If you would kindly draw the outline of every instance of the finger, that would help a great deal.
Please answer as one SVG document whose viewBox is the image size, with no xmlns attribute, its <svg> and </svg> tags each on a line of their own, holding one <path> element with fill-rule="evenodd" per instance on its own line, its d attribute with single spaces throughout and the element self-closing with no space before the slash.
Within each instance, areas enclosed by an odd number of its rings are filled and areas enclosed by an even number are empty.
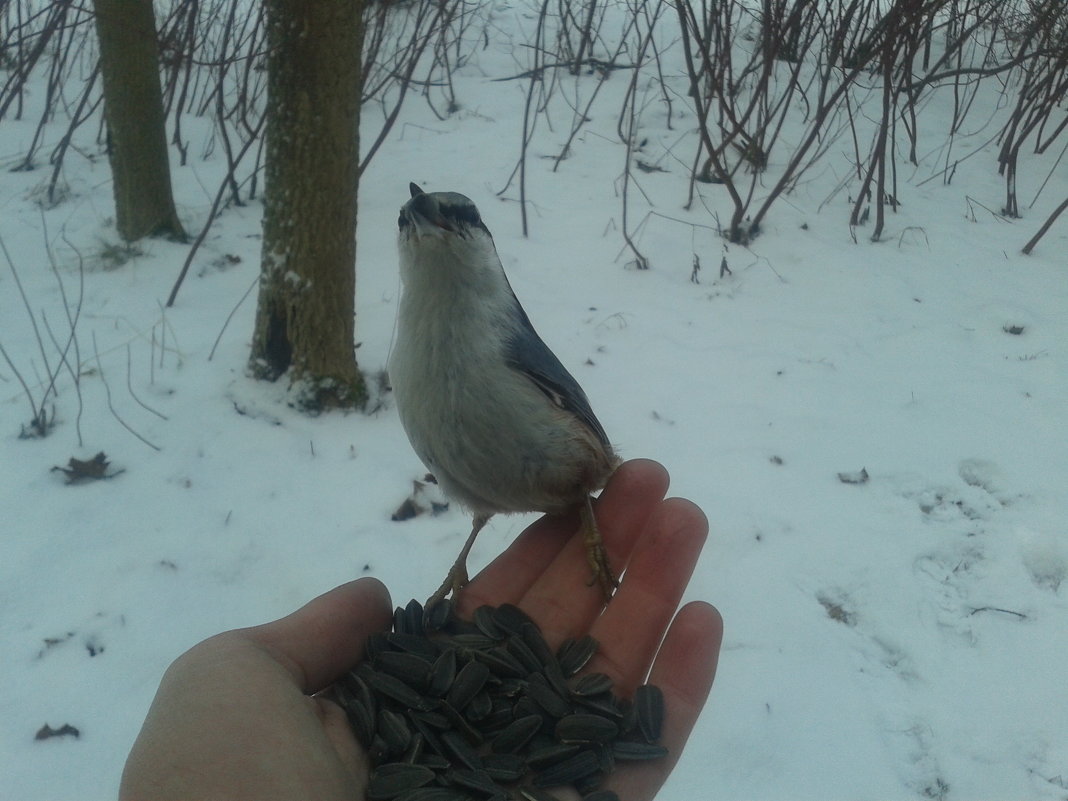
<svg viewBox="0 0 1068 801">
<path fill-rule="evenodd" d="M 456 601 L 457 613 L 464 618 L 470 618 L 476 608 L 484 604 L 499 605 L 506 603 L 517 604 L 527 589 L 555 558 L 573 535 L 578 525 L 578 513 L 562 515 L 545 515 L 530 525 L 495 559 L 474 577 L 460 593 Z"/>
<path fill-rule="evenodd" d="M 376 578 L 362 578 L 338 587 L 320 596 L 288 616 L 268 624 L 242 630 L 239 634 L 265 648 L 291 673 L 304 693 L 313 693 L 323 689 L 363 658 L 366 639 L 371 634 L 389 627 L 391 620 L 391 604 L 389 592 Z"/>
<path fill-rule="evenodd" d="M 590 577 L 581 536 L 576 535 L 579 529 L 578 515 L 547 516 L 535 522 L 500 556 L 482 571 L 461 594 L 459 608 L 461 615 L 468 615 L 481 604 L 518 603 L 541 624 L 559 616 L 559 607 L 542 599 L 556 597 L 567 598 L 568 616 L 575 610 L 570 607 L 575 596 L 588 596 L 590 600 L 584 605 L 579 625 L 587 624 L 599 610 L 603 600 L 596 588 L 587 587 Z M 594 503 L 598 521 L 614 564 L 625 558 L 653 507 L 666 493 L 669 479 L 665 467 L 651 460 L 639 459 L 626 462 L 615 471 L 601 495 Z"/>
<path fill-rule="evenodd" d="M 594 623 L 590 632 L 602 645 L 588 669 L 609 674 L 623 696 L 627 696 L 643 681 L 688 583 L 707 537 L 708 522 L 699 507 L 684 499 L 674 498 L 659 504 L 647 522 L 619 591 L 602 615 Z"/>
<path fill-rule="evenodd" d="M 616 791 L 620 796 L 637 801 L 653 798 L 667 779 L 682 753 L 692 730 L 706 702 L 714 680 L 723 633 L 723 620 L 715 608 L 703 602 L 692 602 L 681 609 L 670 628 L 654 664 L 649 680 L 663 691 L 665 713 L 660 742 L 669 752 L 664 758 L 641 763 L 617 763 L 617 770 L 609 777 L 605 787 Z"/>
<path fill-rule="evenodd" d="M 576 533 L 525 595 L 519 605 L 540 624 L 546 641 L 554 648 L 565 639 L 586 634 L 606 606 L 600 586 L 591 585 L 591 575 L 583 535 Z M 609 494 L 608 487 L 595 504 L 596 516 L 609 560 L 618 575 L 627 565 L 634 548 L 667 490 L 669 476 L 659 463 L 642 460 L 642 472 L 624 476 L 625 481 L 613 487 L 615 493 Z M 616 605 L 614 597 L 609 607 Z"/>
</svg>

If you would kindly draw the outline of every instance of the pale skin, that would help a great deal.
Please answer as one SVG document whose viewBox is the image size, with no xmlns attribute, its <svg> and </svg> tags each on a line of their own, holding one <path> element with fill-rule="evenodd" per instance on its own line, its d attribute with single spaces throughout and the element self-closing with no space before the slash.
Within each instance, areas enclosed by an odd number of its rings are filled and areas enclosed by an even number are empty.
<svg viewBox="0 0 1068 801">
<path fill-rule="evenodd" d="M 369 765 L 340 708 L 328 698 L 331 683 L 363 658 L 365 637 L 390 626 L 392 605 L 387 589 L 375 579 L 364 578 L 333 589 L 280 621 L 214 636 L 179 657 L 166 672 L 141 732 L 127 760 L 120 788 L 120 799 L 363 799 Z M 623 696 L 647 679 L 662 688 L 667 711 L 661 740 L 670 756 L 652 762 L 620 764 L 605 785 L 631 801 L 651 800 L 674 768 L 712 686 L 722 637 L 722 619 L 713 607 L 699 600 L 677 608 L 707 535 L 707 521 L 698 507 L 680 498 L 663 500 L 668 484 L 667 471 L 654 461 L 636 460 L 621 465 L 594 506 L 612 566 L 627 569 L 618 592 L 606 608 L 599 588 L 591 587 L 578 516 L 546 516 L 532 524 L 464 589 L 457 604 L 462 615 L 483 604 L 515 603 L 537 621 L 552 647 L 567 637 L 591 633 L 602 645 L 587 669 L 609 674 Z"/>
</svg>

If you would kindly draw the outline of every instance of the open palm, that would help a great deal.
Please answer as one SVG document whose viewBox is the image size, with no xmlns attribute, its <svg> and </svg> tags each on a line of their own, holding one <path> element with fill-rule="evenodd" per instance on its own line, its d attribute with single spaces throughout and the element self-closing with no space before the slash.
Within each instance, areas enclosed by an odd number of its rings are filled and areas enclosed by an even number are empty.
<svg viewBox="0 0 1068 801">
<path fill-rule="evenodd" d="M 287 617 L 270 624 L 223 633 L 192 648 L 168 669 L 123 773 L 121 798 L 313 798 L 354 800 L 364 797 L 369 767 L 341 709 L 322 692 L 363 658 L 365 637 L 389 626 L 392 606 L 387 589 L 376 580 L 364 578 L 334 589 Z M 622 696 L 647 680 L 663 689 L 666 713 L 661 742 L 670 752 L 665 759 L 620 765 L 604 785 L 631 800 L 652 799 L 674 767 L 711 687 L 723 629 L 717 610 L 702 602 L 691 602 L 675 613 L 706 537 L 707 524 L 701 511 L 687 500 L 663 499 L 669 481 L 665 469 L 653 462 L 638 459 L 619 467 L 595 505 L 612 566 L 626 571 L 617 595 L 605 608 L 599 588 L 587 586 L 588 568 L 576 517 L 545 516 L 529 527 L 467 586 L 457 601 L 461 616 L 484 604 L 515 603 L 536 621 L 552 648 L 567 638 L 591 634 L 602 646 L 586 669 L 608 674 Z"/>
</svg>

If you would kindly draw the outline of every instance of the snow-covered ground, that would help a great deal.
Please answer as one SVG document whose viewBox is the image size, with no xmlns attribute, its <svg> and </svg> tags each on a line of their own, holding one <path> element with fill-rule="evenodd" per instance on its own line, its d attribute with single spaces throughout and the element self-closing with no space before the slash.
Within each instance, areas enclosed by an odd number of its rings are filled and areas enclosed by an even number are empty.
<svg viewBox="0 0 1068 801">
<path fill-rule="evenodd" d="M 935 122 L 921 129 L 921 165 L 902 174 L 901 200 L 881 245 L 850 237 L 846 191 L 823 204 L 850 166 L 851 146 L 832 147 L 822 168 L 776 205 L 752 245 L 723 247 L 707 210 L 683 211 L 694 122 L 679 94 L 672 131 L 655 104 L 643 113 L 640 135 L 666 172 L 634 174 L 629 225 L 656 211 L 636 236 L 652 268 L 638 272 L 621 252 L 619 187 L 624 154 L 614 129 L 628 74 L 611 77 L 569 159 L 550 169 L 570 124 L 539 125 L 530 153 L 531 233 L 522 238 L 514 184 L 498 199 L 518 156 L 525 81 L 490 81 L 519 71 L 505 45 L 496 42 L 455 75 L 460 110 L 442 122 L 415 96 L 360 185 L 357 359 L 372 379 L 386 365 L 399 289 L 394 242 L 396 215 L 412 179 L 428 190 L 460 190 L 478 203 L 520 298 L 543 337 L 584 386 L 604 426 L 625 456 L 656 458 L 672 471 L 672 493 L 694 499 L 710 517 L 712 533 L 687 596 L 716 603 L 726 621 L 724 652 L 710 702 L 662 799 L 995 798 L 1064 799 L 1068 791 L 1068 338 L 1068 221 L 1056 225 L 1029 258 L 1019 250 L 1068 190 L 1063 164 L 1022 221 L 994 216 L 1003 194 L 993 144 L 960 166 L 951 185 L 919 182 L 937 171 L 944 135 Z M 213 632 L 276 618 L 327 589 L 361 574 L 379 576 L 401 603 L 436 588 L 467 532 L 461 510 L 394 524 L 389 517 L 424 471 L 408 444 L 387 394 L 373 413 L 304 416 L 287 407 L 284 386 L 254 382 L 245 373 L 256 293 L 226 320 L 258 274 L 260 205 L 228 209 L 213 227 L 172 309 L 161 309 L 189 247 L 150 239 L 123 265 L 109 260 L 116 244 L 108 163 L 89 138 L 64 169 L 71 197 L 45 212 L 33 200 L 48 171 L 5 172 L 26 147 L 36 122 L 0 122 L 0 235 L 16 266 L 51 364 L 58 358 L 43 322 L 60 338 L 69 333 L 58 282 L 73 308 L 79 295 L 78 252 L 84 259 L 84 297 L 77 327 L 83 412 L 68 373 L 60 373 L 55 430 L 45 439 L 20 439 L 30 406 L 6 362 L 0 372 L 0 799 L 113 798 L 123 762 L 164 668 L 182 651 Z M 0 262 L 0 342 L 38 394 L 45 367 L 12 271 Z M 221 170 L 217 157 L 173 169 L 181 216 L 193 232 L 204 223 Z M 51 468 L 102 451 L 121 474 L 71 487 Z M 532 518 L 495 518 L 473 551 L 473 570 L 494 557 Z M 1020 181 L 1028 200 L 1057 156 L 1025 159 Z M 725 219 L 730 208 L 721 187 L 698 185 L 707 205 Z M 81 736 L 34 741 L 43 724 L 75 726 Z M 503 31 L 523 15 L 502 5 L 494 14 Z M 563 84 L 589 94 L 594 77 Z M 694 252 L 705 269 L 690 281 Z M 938 120 L 939 95 L 924 110 Z M 716 277 L 724 254 L 732 274 Z"/>
</svg>

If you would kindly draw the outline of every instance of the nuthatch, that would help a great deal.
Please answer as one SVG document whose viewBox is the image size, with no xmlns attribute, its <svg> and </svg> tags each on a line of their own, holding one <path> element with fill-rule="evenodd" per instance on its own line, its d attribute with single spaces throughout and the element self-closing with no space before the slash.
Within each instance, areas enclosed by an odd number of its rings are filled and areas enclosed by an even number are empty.
<svg viewBox="0 0 1068 801">
<path fill-rule="evenodd" d="M 466 559 L 479 531 L 493 514 L 534 511 L 560 513 L 579 507 L 592 576 L 608 600 L 618 583 L 610 569 L 592 509 L 590 493 L 602 488 L 619 461 L 582 388 L 537 334 L 508 281 L 490 233 L 471 199 L 454 192 L 425 193 L 413 182 L 410 200 L 400 209 L 398 242 L 403 290 L 399 306 L 396 338 L 388 369 L 399 415 L 413 448 L 447 494 L 474 514 L 472 531 L 444 583 L 428 602 L 428 606 L 467 584 Z"/>
</svg>

